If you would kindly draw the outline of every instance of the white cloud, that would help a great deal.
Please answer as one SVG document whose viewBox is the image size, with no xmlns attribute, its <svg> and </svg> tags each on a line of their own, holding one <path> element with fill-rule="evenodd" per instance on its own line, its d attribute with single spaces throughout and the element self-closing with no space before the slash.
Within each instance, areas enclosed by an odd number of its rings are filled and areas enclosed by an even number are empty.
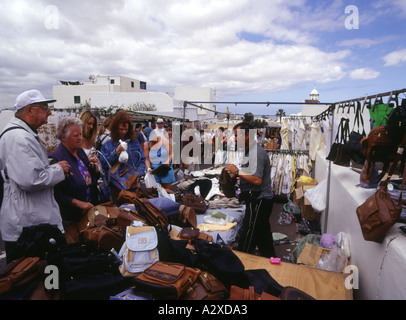
<svg viewBox="0 0 406 320">
<path fill-rule="evenodd" d="M 54 30 L 45 29 L 44 22 L 48 18 L 46 10 L 50 1 L 2 0 L 0 6 L 0 59 L 2 63 L 0 67 L 0 108 L 9 95 L 15 97 L 20 91 L 37 87 L 49 95 L 58 80 L 85 81 L 90 74 L 109 75 L 122 75 L 147 81 L 149 90 L 171 92 L 177 85 L 208 86 L 215 87 L 218 95 L 233 95 L 286 90 L 307 82 L 324 83 L 341 80 L 347 76 L 347 61 L 351 56 L 350 50 L 342 50 L 343 45 L 351 49 L 350 43 L 341 43 L 342 47 L 334 47 L 335 38 L 326 50 L 317 46 L 323 34 L 333 35 L 335 31 L 344 30 L 344 1 L 338 0 L 329 2 L 298 0 L 286 1 L 250 0 L 184 0 L 180 1 L 148 0 L 87 1 L 77 0 L 54 2 L 58 10 L 58 28 Z M 377 73 L 369 69 L 354 70 L 351 76 L 363 79 L 376 77 Z M 264 41 L 254 42 L 238 37 L 243 32 L 261 35 Z M 360 47 L 372 46 L 381 39 L 367 41 L 361 40 L 351 43 Z"/>
<path fill-rule="evenodd" d="M 385 56 L 383 59 L 385 62 L 384 66 L 399 66 L 406 62 L 406 49 L 402 49 L 404 50 L 400 50 L 392 52 Z"/>
<path fill-rule="evenodd" d="M 352 80 L 371 80 L 376 78 L 379 77 L 380 73 L 377 71 L 370 68 L 362 68 L 354 70 L 349 74 L 349 75 Z"/>
</svg>

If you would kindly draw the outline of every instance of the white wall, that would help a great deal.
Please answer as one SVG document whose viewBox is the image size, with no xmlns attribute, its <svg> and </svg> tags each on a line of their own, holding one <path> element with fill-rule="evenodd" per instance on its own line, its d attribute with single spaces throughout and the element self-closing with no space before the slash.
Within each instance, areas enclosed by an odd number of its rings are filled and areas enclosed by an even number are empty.
<svg viewBox="0 0 406 320">
<path fill-rule="evenodd" d="M 91 104 L 92 108 L 107 108 L 111 106 L 126 107 L 130 106 L 138 102 L 141 103 L 151 104 L 155 104 L 157 112 L 162 111 L 169 112 L 173 111 L 174 102 L 172 97 L 170 97 L 167 93 L 159 92 L 99 92 L 95 92 L 91 94 Z"/>
<path fill-rule="evenodd" d="M 204 87 L 199 87 L 183 86 L 181 87 L 176 87 L 174 94 L 174 99 L 178 100 L 187 101 L 208 101 L 212 102 L 217 100 L 215 96 L 212 88 Z M 197 108 L 198 115 L 204 115 L 208 114 L 210 117 L 214 118 L 213 113 L 208 111 Z M 201 104 L 204 108 L 209 109 L 215 110 L 214 105 L 206 104 Z"/>
<path fill-rule="evenodd" d="M 398 229 L 401 224 L 397 224 L 389 231 L 382 244 L 364 240 L 356 213 L 356 208 L 377 190 L 365 189 L 356 186 L 359 182 L 359 173 L 347 168 L 331 164 L 330 197 L 327 220 L 327 229 L 323 230 L 326 220 L 326 212 L 322 213 L 321 224 L 323 232 L 328 232 L 334 234 L 345 231 L 349 237 L 351 256 L 350 263 L 358 267 L 359 273 L 359 283 L 358 298 L 365 300 L 395 300 L 406 299 L 406 236 Z M 328 162 L 324 150 L 320 150 L 317 154 L 315 174 L 315 178 L 320 182 L 327 177 Z"/>
</svg>

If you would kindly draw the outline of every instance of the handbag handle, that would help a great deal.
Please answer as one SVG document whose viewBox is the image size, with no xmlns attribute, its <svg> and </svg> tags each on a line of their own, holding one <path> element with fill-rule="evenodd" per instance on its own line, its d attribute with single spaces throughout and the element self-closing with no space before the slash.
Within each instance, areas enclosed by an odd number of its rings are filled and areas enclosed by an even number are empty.
<svg viewBox="0 0 406 320">
<path fill-rule="evenodd" d="M 361 135 L 366 136 L 365 128 L 364 125 L 364 121 L 361 112 L 362 109 L 361 104 L 358 100 L 357 102 L 357 105 L 355 113 L 355 118 L 353 127 L 353 131 L 355 131 L 355 127 L 357 123 L 358 127 L 358 131 L 357 132 L 363 134 Z M 360 131 L 360 122 L 362 125 L 362 133 Z"/>
</svg>

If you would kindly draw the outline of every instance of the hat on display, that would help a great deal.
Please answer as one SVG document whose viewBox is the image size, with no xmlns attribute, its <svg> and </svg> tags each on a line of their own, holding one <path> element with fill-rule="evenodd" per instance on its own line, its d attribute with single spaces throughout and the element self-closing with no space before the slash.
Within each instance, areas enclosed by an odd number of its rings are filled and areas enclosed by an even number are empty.
<svg viewBox="0 0 406 320">
<path fill-rule="evenodd" d="M 28 105 L 38 103 L 52 103 L 58 101 L 54 99 L 48 99 L 44 98 L 44 97 L 40 91 L 36 90 L 29 90 L 20 94 L 16 99 L 15 105 L 16 109 L 20 109 L 25 107 Z"/>
<path fill-rule="evenodd" d="M 163 119 L 162 118 L 158 118 L 156 122 L 157 123 L 164 123 Z"/>
</svg>

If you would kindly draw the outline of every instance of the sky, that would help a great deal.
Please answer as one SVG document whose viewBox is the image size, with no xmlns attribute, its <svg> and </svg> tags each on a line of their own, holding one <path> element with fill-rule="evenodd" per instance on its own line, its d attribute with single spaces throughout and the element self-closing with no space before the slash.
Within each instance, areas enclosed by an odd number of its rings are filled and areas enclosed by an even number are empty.
<svg viewBox="0 0 406 320">
<path fill-rule="evenodd" d="M 273 115 L 281 108 L 288 114 L 300 112 L 300 105 L 267 105 L 263 102 L 303 102 L 314 88 L 318 90 L 321 103 L 331 103 L 406 88 L 406 0 L 334 0 L 330 1 L 288 0 L 125 0 L 105 1 L 0 0 L 0 108 L 13 107 L 16 96 L 27 89 L 38 89 L 47 97 L 52 97 L 52 88 L 59 81 L 89 81 L 89 75 L 119 75 L 146 81 L 148 91 L 173 93 L 177 86 L 212 87 L 219 102 L 240 102 L 236 104 L 219 104 L 218 109 L 224 112 L 227 106 L 231 112 L 243 114 L 248 111 L 260 115 Z M 245 105 L 241 102 L 261 102 L 257 104 Z"/>
</svg>

